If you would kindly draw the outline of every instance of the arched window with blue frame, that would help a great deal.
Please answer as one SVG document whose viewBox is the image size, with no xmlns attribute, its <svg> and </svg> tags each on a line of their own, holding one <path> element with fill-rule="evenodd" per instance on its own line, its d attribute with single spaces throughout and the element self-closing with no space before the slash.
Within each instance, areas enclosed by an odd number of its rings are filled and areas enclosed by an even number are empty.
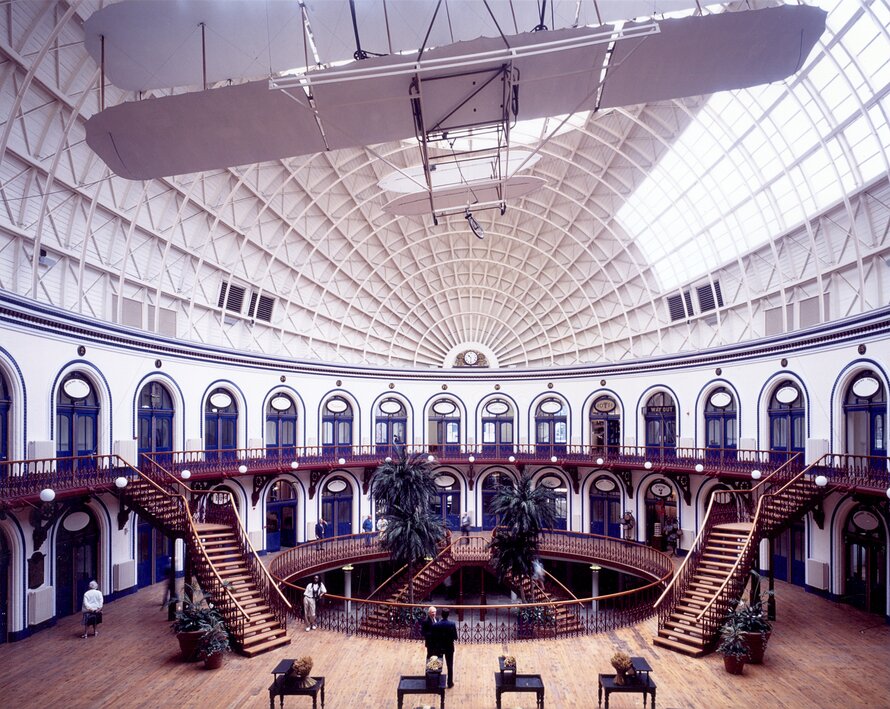
<svg viewBox="0 0 890 709">
<path fill-rule="evenodd" d="M 341 396 L 334 396 L 327 400 L 323 406 L 322 419 L 322 443 L 324 455 L 328 457 L 349 457 L 352 453 L 353 410 L 351 404 Z"/>
<path fill-rule="evenodd" d="M 513 479 L 507 472 L 492 472 L 486 476 L 482 482 L 481 490 L 482 506 L 482 530 L 490 530 L 494 529 L 498 521 L 495 515 L 491 510 L 491 504 L 497 492 L 501 485 L 511 485 L 515 483 Z"/>
<path fill-rule="evenodd" d="M 297 430 L 297 407 L 292 397 L 285 393 L 277 393 L 269 401 L 266 412 L 266 443 L 267 455 L 283 459 L 290 459 L 296 456 Z"/>
<path fill-rule="evenodd" d="M 887 403 L 884 386 L 875 372 L 868 370 L 860 373 L 850 384 L 847 390 L 843 405 L 845 425 L 846 453 L 855 457 L 850 467 L 886 468 L 887 445 L 886 438 Z"/>
<path fill-rule="evenodd" d="M 174 410 L 172 397 L 166 386 L 157 380 L 146 384 L 139 393 L 137 420 L 137 439 L 140 467 L 144 464 L 143 456 L 150 453 L 161 466 L 168 465 L 173 447 L 173 428 Z"/>
<path fill-rule="evenodd" d="M 769 446 L 771 462 L 779 464 L 786 462 L 791 456 L 804 451 L 806 434 L 804 398 L 798 385 L 789 378 L 780 382 L 775 388 L 770 399 L 768 411 L 769 423 Z"/>
<path fill-rule="evenodd" d="M 461 435 L 460 426 L 461 422 L 459 409 L 452 399 L 441 398 L 432 403 L 428 417 L 429 433 L 429 449 L 431 453 L 437 453 L 441 455 L 456 455 L 460 453 Z"/>
<path fill-rule="evenodd" d="M 676 404 L 670 394 L 666 392 L 656 392 L 648 399 L 644 408 L 646 453 L 649 458 L 664 459 L 674 458 L 676 454 L 676 433 L 677 423 Z"/>
<path fill-rule="evenodd" d="M 888 572 L 886 560 L 887 538 L 880 510 L 868 504 L 861 503 L 850 511 L 843 529 L 843 555 L 844 577 L 843 601 L 868 612 L 885 615 L 887 611 L 887 596 Z"/>
<path fill-rule="evenodd" d="M 7 461 L 10 457 L 10 432 L 11 428 L 10 415 L 12 404 L 12 399 L 9 385 L 2 370 L 0 370 L 0 463 Z M 5 476 L 6 474 L 5 468 L 0 468 L 0 477 Z"/>
<path fill-rule="evenodd" d="M 535 412 L 535 432 L 536 454 L 542 456 L 565 455 L 568 439 L 568 430 L 567 425 L 568 409 L 564 401 L 555 397 L 548 397 L 539 403 Z"/>
<path fill-rule="evenodd" d="M 737 442 L 737 412 L 735 399 L 730 391 L 725 387 L 721 386 L 713 390 L 708 396 L 704 406 L 706 456 L 709 461 L 736 460 Z"/>
<path fill-rule="evenodd" d="M 603 475 L 594 480 L 590 488 L 590 533 L 615 538 L 621 538 L 621 500 L 618 484 L 610 477 Z"/>
<path fill-rule="evenodd" d="M 568 489 L 565 483 L 559 476 L 552 474 L 547 474 L 538 480 L 537 484 L 552 491 L 553 497 L 551 505 L 551 509 L 554 519 L 553 529 L 567 530 L 568 508 Z"/>
<path fill-rule="evenodd" d="M 514 409 L 506 399 L 496 398 L 487 402 L 483 409 L 481 422 L 482 426 L 482 447 L 483 455 L 494 457 L 505 458 L 514 452 Z"/>
<path fill-rule="evenodd" d="M 398 448 L 407 444 L 407 412 L 405 406 L 400 400 L 393 397 L 387 397 L 378 403 L 375 412 L 375 454 L 379 456 L 389 456 L 398 457 L 399 452 Z"/>
<path fill-rule="evenodd" d="M 601 395 L 596 398 L 591 405 L 589 414 L 591 454 L 608 457 L 618 455 L 621 442 L 620 412 L 617 401 L 610 395 Z"/>
<path fill-rule="evenodd" d="M 448 529 L 455 530 L 459 528 L 461 509 L 461 489 L 460 482 L 450 473 L 442 472 L 435 479 L 437 494 L 432 500 L 433 512 Z"/>
<path fill-rule="evenodd" d="M 57 396 L 56 425 L 56 453 L 58 458 L 68 458 L 80 456 L 91 456 L 97 454 L 100 406 L 99 400 L 94 383 L 80 372 L 73 372 L 63 379 Z M 77 467 L 92 464 L 87 461 L 77 461 Z M 58 463 L 62 468 L 71 467 L 72 463 Z"/>
<path fill-rule="evenodd" d="M 334 477 L 327 481 L 322 492 L 322 517 L 327 523 L 325 537 L 341 536 L 352 534 L 352 516 L 353 494 L 352 489 L 347 480 L 341 477 Z"/>
<path fill-rule="evenodd" d="M 213 390 L 207 399 L 205 410 L 205 456 L 208 461 L 227 460 L 234 459 L 237 443 L 238 407 L 232 394 L 224 388 L 220 387 Z"/>
<path fill-rule="evenodd" d="M 297 542 L 298 514 L 298 499 L 296 490 L 293 484 L 285 480 L 279 480 L 272 483 L 269 489 L 266 502 L 266 551 L 277 551 L 282 547 L 295 547 Z"/>
</svg>

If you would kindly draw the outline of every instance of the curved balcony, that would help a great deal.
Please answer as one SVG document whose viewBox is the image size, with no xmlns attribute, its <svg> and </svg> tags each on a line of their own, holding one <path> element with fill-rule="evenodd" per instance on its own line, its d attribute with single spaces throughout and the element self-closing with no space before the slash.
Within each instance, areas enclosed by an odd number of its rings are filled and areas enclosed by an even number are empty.
<svg viewBox="0 0 890 709">
<path fill-rule="evenodd" d="M 647 546 L 613 538 L 553 530 L 541 535 L 541 556 L 615 568 L 648 579 L 641 587 L 620 593 L 556 601 L 504 604 L 447 604 L 456 614 L 460 643 L 499 643 L 600 633 L 639 622 L 656 614 L 653 605 L 672 576 L 674 567 L 670 557 Z M 360 599 L 328 594 L 318 613 L 317 626 L 336 632 L 406 640 L 420 640 L 420 622 L 425 616 L 424 608 L 415 603 Z M 270 569 L 295 609 L 301 608 L 303 588 L 289 581 L 354 563 L 361 563 L 389 558 L 375 534 L 361 534 L 308 543 L 282 553 L 271 562 Z M 490 534 L 477 535 L 448 544 L 454 571 L 463 566 L 486 566 L 489 561 L 488 545 Z M 571 592 L 562 587 L 565 594 L 571 596 Z"/>
</svg>

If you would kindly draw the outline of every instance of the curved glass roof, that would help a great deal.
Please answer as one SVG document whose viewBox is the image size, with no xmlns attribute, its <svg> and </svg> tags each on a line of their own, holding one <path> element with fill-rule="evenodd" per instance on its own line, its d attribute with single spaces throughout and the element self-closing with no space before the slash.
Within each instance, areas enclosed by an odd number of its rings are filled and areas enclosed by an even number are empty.
<svg viewBox="0 0 890 709">
<path fill-rule="evenodd" d="M 858 0 L 819 3 L 828 13 L 828 29 L 798 75 L 768 86 L 592 113 L 580 126 L 540 143 L 539 160 L 522 173 L 546 179 L 545 187 L 509 203 L 506 213 L 478 212 L 485 239 L 475 238 L 462 214 L 438 220 L 390 215 L 382 207 L 395 196 L 379 186 L 387 174 L 419 163 L 418 147 L 405 141 L 133 183 L 112 174 L 85 143 L 84 121 L 99 110 L 99 68 L 84 49 L 83 20 L 104 3 L 44 4 L 21 1 L 10 2 L 0 19 L 10 58 L 0 78 L 0 288 L 100 319 L 188 340 L 309 360 L 420 368 L 452 367 L 455 353 L 477 348 L 500 367 L 552 366 L 616 361 L 698 349 L 787 332 L 884 306 L 890 299 L 890 186 L 887 179 L 890 148 L 890 11 L 884 1 Z M 704 12 L 742 11 L 774 2 L 706 6 Z M 108 85 L 106 106 L 139 98 Z M 183 91 L 153 90 L 142 98 Z"/>
</svg>

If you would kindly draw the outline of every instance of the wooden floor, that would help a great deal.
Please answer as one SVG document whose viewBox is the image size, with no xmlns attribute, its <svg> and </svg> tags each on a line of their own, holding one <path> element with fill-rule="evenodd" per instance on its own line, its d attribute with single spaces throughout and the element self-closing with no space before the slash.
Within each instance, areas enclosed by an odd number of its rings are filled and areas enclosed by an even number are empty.
<svg viewBox="0 0 890 709">
<path fill-rule="evenodd" d="M 326 708 L 395 707 L 399 674 L 422 674 L 424 651 L 420 644 L 346 637 L 322 631 L 307 633 L 296 623 L 290 629 L 293 645 L 252 659 L 230 655 L 221 671 L 204 671 L 200 665 L 180 663 L 176 641 L 160 608 L 164 588 L 155 586 L 107 605 L 99 637 L 80 640 L 79 617 L 65 618 L 54 627 L 18 643 L 0 645 L 0 707 L 37 706 L 80 707 L 268 707 L 269 671 L 283 658 L 309 654 L 315 659 L 314 673 L 326 676 Z M 616 649 L 648 658 L 658 685 L 657 709 L 782 708 L 850 709 L 890 707 L 890 628 L 882 618 L 817 598 L 796 587 L 777 584 L 778 617 L 763 666 L 746 666 L 743 677 L 726 675 L 719 655 L 693 660 L 651 645 L 655 620 L 613 633 L 570 640 L 515 644 L 508 651 L 516 656 L 520 672 L 541 673 L 546 686 L 546 706 L 552 709 L 589 709 L 596 706 L 596 673 L 610 671 L 609 658 Z M 478 645 L 459 647 L 456 654 L 456 687 L 448 692 L 446 706 L 452 709 L 494 708 L 493 677 L 501 647 Z M 642 706 L 640 695 L 612 695 L 610 705 L 616 709 Z M 507 694 L 503 707 L 533 707 L 533 695 Z M 434 697 L 408 697 L 405 708 L 434 701 Z M 308 698 L 287 698 L 288 707 L 310 707 Z"/>
</svg>

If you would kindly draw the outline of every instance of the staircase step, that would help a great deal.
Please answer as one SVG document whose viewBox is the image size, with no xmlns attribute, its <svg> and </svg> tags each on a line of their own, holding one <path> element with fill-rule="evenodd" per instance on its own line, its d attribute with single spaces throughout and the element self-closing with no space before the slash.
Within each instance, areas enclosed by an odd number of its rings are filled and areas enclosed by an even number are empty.
<svg viewBox="0 0 890 709">
<path fill-rule="evenodd" d="M 291 644 L 290 638 L 285 635 L 270 639 L 263 643 L 242 648 L 242 653 L 249 658 L 277 648 Z"/>
<path fill-rule="evenodd" d="M 657 636 L 653 638 L 653 644 L 673 650 L 694 657 L 700 657 L 705 654 L 705 650 L 700 647 L 686 644 L 672 639 L 668 637 Z"/>
</svg>

